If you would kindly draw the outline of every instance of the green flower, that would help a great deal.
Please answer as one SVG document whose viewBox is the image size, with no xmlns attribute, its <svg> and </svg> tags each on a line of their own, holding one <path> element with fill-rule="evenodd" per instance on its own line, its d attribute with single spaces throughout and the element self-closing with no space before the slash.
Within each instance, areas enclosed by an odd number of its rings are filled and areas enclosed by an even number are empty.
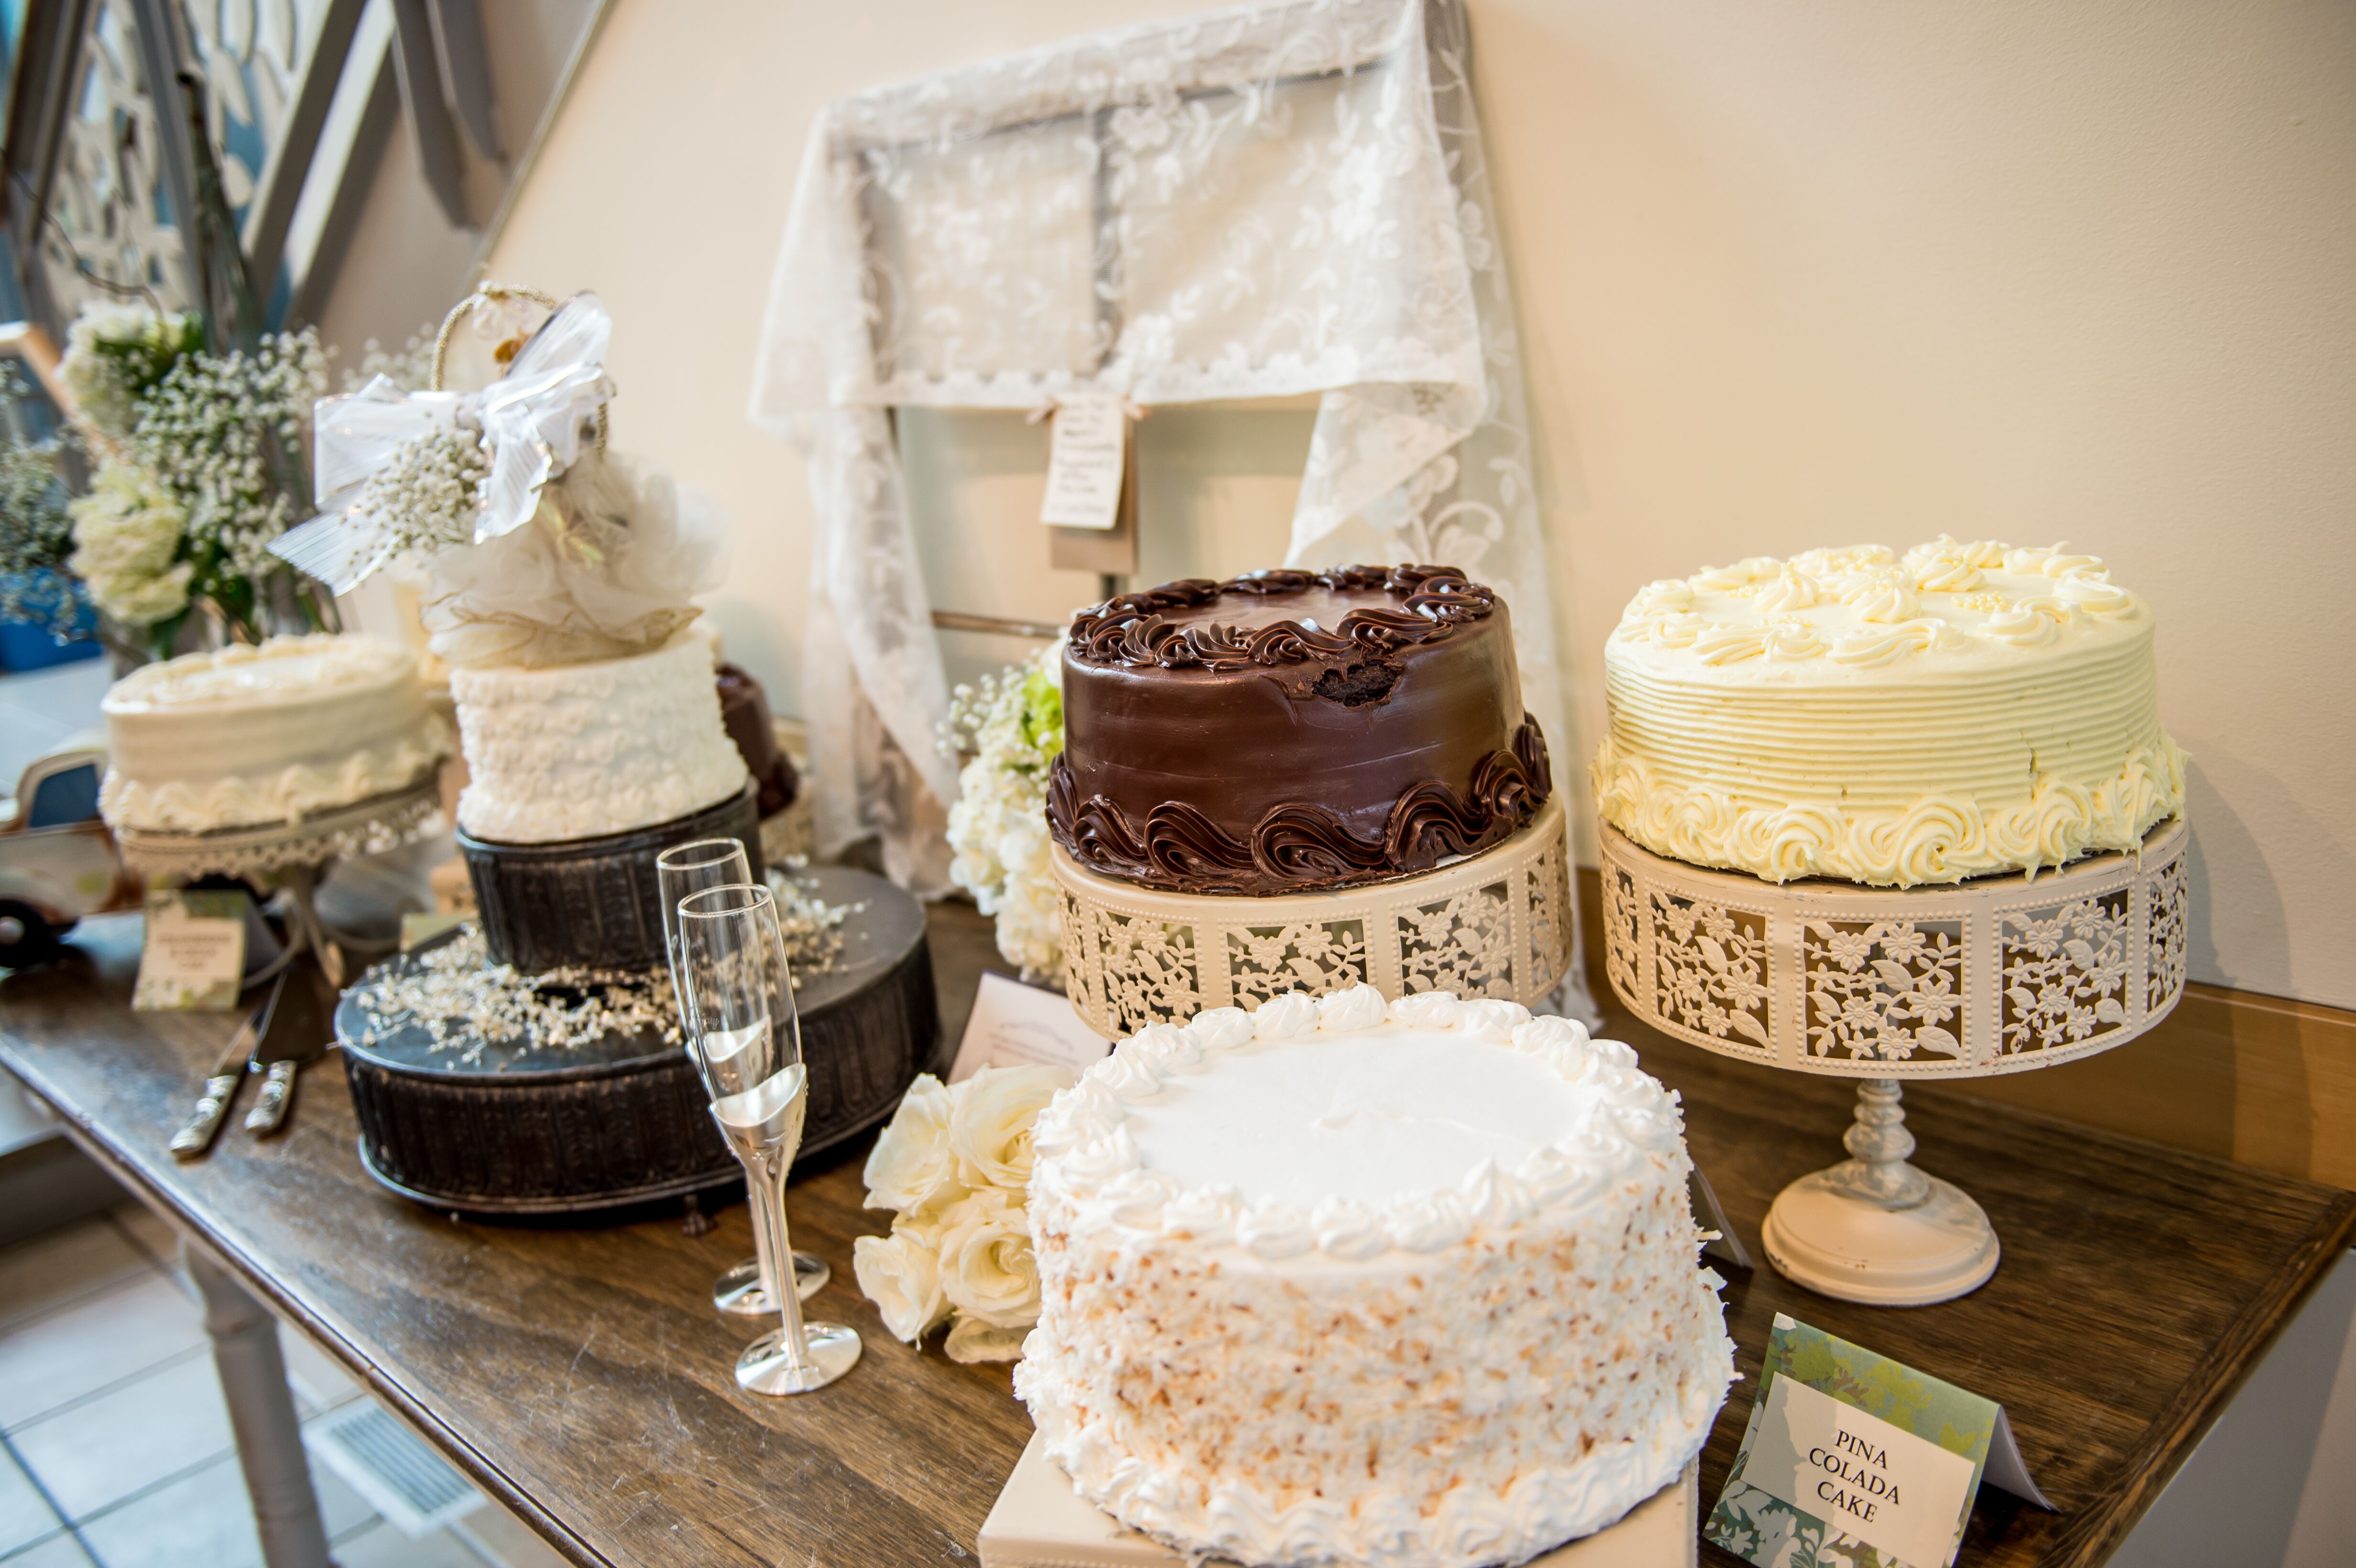
<svg viewBox="0 0 2356 1568">
<path fill-rule="evenodd" d="M 1023 683 L 1022 731 L 1023 742 L 1047 760 L 1061 752 L 1064 742 L 1063 714 L 1060 691 L 1044 671 L 1033 667 Z"/>
</svg>

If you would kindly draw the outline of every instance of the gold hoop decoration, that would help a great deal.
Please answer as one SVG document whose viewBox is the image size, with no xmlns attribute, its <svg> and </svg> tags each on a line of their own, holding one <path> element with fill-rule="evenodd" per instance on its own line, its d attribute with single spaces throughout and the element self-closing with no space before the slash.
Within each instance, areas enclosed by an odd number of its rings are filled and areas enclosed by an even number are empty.
<svg viewBox="0 0 2356 1568">
<path fill-rule="evenodd" d="M 524 299 L 539 304 L 553 314 L 561 303 L 547 293 L 529 286 L 498 284 L 486 280 L 449 309 L 437 331 L 430 369 L 430 390 L 444 391 L 444 369 L 447 348 L 459 324 L 477 307 L 511 299 Z M 594 418 L 594 441 L 601 456 L 606 449 L 608 423 L 605 404 L 599 404 Z"/>
</svg>

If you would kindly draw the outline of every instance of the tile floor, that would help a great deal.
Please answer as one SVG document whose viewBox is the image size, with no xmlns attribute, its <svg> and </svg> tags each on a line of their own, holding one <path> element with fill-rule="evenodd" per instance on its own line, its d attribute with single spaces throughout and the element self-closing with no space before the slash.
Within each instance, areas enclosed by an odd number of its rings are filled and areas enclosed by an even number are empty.
<svg viewBox="0 0 2356 1568">
<path fill-rule="evenodd" d="M 167 1227 L 134 1203 L 0 1250 L 0 1564 L 7 1568 L 258 1568 L 261 1552 L 198 1309 L 177 1267 L 177 1244 Z M 339 1568 L 549 1568 L 560 1560 L 524 1528 L 487 1501 L 455 1524 L 412 1541 L 315 1458 L 311 1470 Z M 283 1328 L 281 1336 L 299 1410 L 309 1420 L 366 1394 L 321 1353 Z"/>
</svg>

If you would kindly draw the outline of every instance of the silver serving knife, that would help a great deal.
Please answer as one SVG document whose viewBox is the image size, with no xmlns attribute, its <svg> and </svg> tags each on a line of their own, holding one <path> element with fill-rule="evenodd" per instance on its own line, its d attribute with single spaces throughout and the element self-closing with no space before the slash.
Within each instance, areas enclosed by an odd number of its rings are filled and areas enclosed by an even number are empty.
<svg viewBox="0 0 2356 1568">
<path fill-rule="evenodd" d="M 283 970 L 262 1004 L 241 1025 L 206 1080 L 202 1093 L 189 1119 L 173 1135 L 168 1147 L 174 1155 L 186 1160 L 200 1157 L 207 1151 L 268 1028 L 285 984 L 285 974 Z"/>
<path fill-rule="evenodd" d="M 326 1053 L 333 1031 L 325 998 L 337 993 L 324 990 L 321 977 L 314 972 L 305 955 L 290 967 L 293 989 L 274 1009 L 252 1057 L 251 1070 L 264 1075 L 262 1089 L 242 1124 L 248 1132 L 265 1136 L 280 1129 L 290 1104 L 295 1075 L 302 1066 Z"/>
</svg>

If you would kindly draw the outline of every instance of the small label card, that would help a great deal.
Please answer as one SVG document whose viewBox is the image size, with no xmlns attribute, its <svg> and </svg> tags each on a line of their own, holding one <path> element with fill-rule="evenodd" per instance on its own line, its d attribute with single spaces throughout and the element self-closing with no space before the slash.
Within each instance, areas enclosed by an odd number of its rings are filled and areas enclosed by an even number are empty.
<svg viewBox="0 0 2356 1568">
<path fill-rule="evenodd" d="M 1947 1568 L 1958 1550 L 1982 1478 L 2042 1507 L 2051 1507 L 2027 1476 L 2001 1405 L 1778 1314 L 1749 1424 L 1726 1487 L 1702 1533 L 1705 1539 L 1763 1568 Z"/>
<path fill-rule="evenodd" d="M 1047 525 L 1103 530 L 1115 527 L 1121 497 L 1127 418 L 1123 399 L 1117 393 L 1080 391 L 1059 396 L 1052 421 L 1049 466 L 1040 520 Z"/>
<path fill-rule="evenodd" d="M 145 942 L 132 1004 L 136 1010 L 228 1010 L 235 1007 L 242 988 L 248 896 L 240 891 L 151 891 L 147 896 Z"/>
<path fill-rule="evenodd" d="M 1065 1068 L 1076 1073 L 1108 1054 L 1111 1043 L 1083 1022 L 1063 995 L 985 972 L 949 1074 L 949 1083 L 959 1082 L 985 1067 L 1040 1064 Z"/>
</svg>

